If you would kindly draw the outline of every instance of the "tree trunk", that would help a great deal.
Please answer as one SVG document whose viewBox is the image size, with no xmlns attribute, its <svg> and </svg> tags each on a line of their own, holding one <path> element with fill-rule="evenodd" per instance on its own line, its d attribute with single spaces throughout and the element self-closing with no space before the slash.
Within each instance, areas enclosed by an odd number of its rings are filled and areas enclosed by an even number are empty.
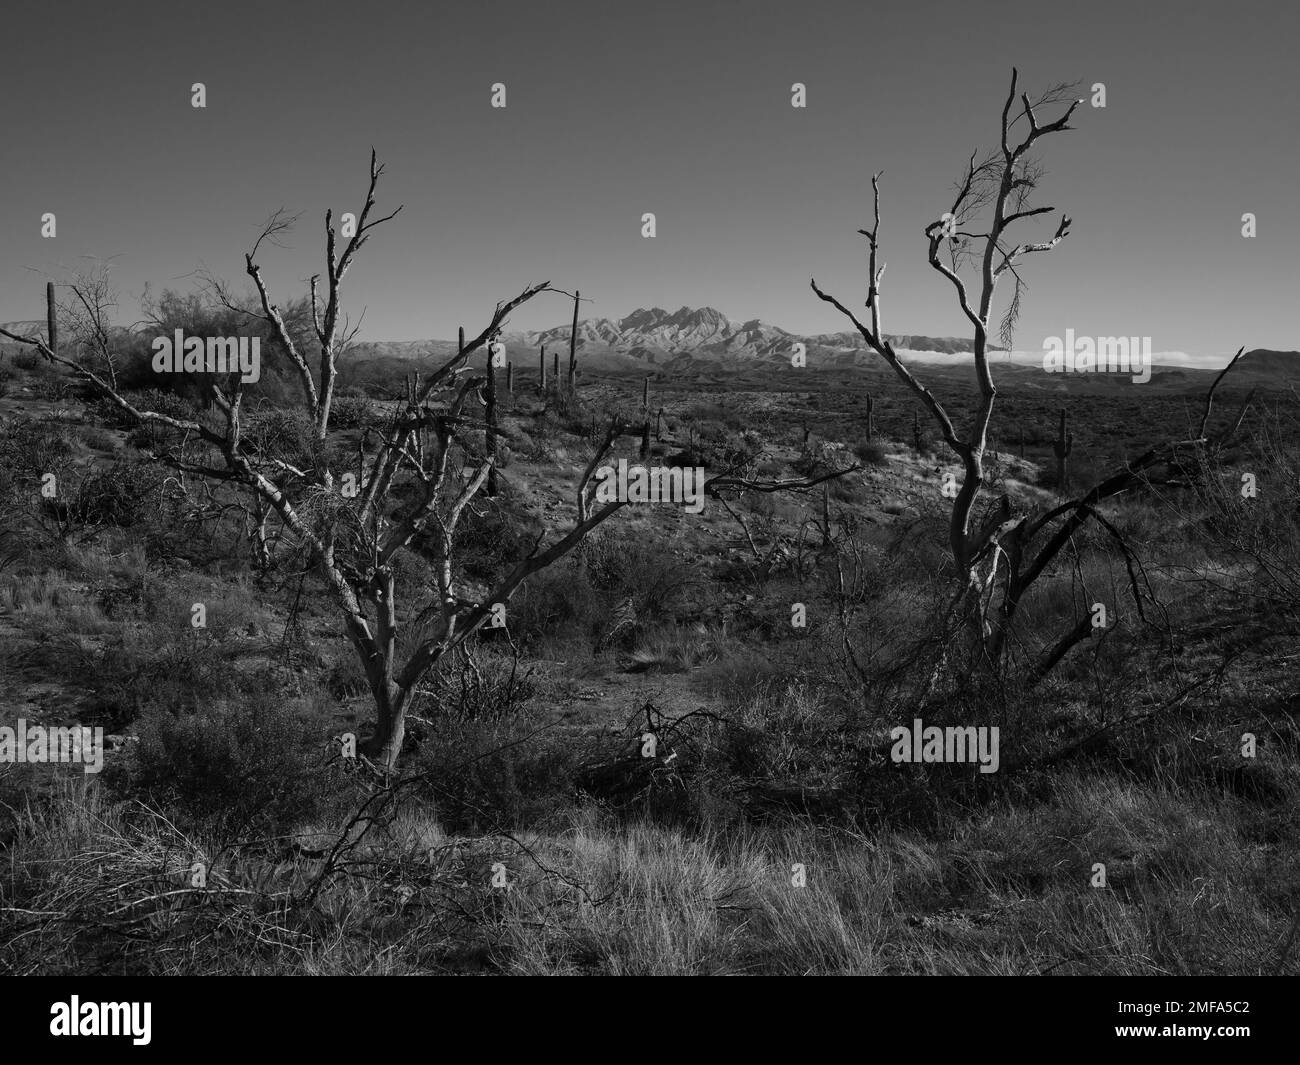
<svg viewBox="0 0 1300 1065">
<path fill-rule="evenodd" d="M 497 464 L 497 407 L 496 368 L 493 362 L 493 356 L 489 353 L 487 368 L 487 382 L 485 392 L 485 419 L 486 423 L 485 438 L 485 445 L 488 461 L 492 464 L 489 470 L 487 484 L 487 496 L 496 497 L 499 490 Z"/>
<path fill-rule="evenodd" d="M 375 732 L 366 745 L 365 752 L 374 764 L 386 774 L 395 771 L 402 748 L 405 732 L 405 717 L 408 693 L 395 683 L 389 682 L 382 694 L 376 693 L 376 713 Z"/>
</svg>

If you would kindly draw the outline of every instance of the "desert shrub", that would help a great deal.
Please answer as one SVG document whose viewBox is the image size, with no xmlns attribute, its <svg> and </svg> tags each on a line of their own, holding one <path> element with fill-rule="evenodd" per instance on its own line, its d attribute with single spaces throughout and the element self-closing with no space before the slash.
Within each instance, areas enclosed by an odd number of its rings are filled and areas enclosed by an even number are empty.
<svg viewBox="0 0 1300 1065">
<path fill-rule="evenodd" d="M 540 732 L 524 718 L 514 717 L 503 720 L 445 721 L 428 737 L 412 760 L 415 768 L 427 778 L 427 792 L 435 802 L 440 823 L 449 832 L 479 832 L 525 825 L 534 829 L 546 818 L 572 807 L 575 793 L 574 777 L 581 757 L 571 738 L 554 732 Z"/>
<path fill-rule="evenodd" d="M 39 379 L 34 385 L 34 390 L 39 397 L 51 402 L 63 402 L 72 396 L 76 390 L 76 384 L 71 378 L 58 374 L 50 374 Z"/>
<path fill-rule="evenodd" d="M 107 427 L 128 430 L 127 443 L 139 449 L 155 449 L 162 443 L 180 440 L 180 433 L 166 426 L 150 422 L 139 423 L 132 416 L 110 401 L 102 397 L 90 401 L 95 422 Z M 154 412 L 178 419 L 195 420 L 198 416 L 198 409 L 185 398 L 177 394 L 152 388 L 129 395 L 129 400 L 136 409 Z"/>
<path fill-rule="evenodd" d="M 188 625 L 188 610 L 178 618 L 175 604 L 168 603 L 168 616 L 141 629 L 121 626 L 96 646 L 70 645 L 65 649 L 67 673 L 89 689 L 83 704 L 88 715 L 109 728 L 120 729 L 152 709 L 163 708 L 175 712 L 194 711 L 213 698 L 253 692 L 266 685 L 266 677 L 231 669 L 220 638 L 230 623 L 218 603 L 208 601 L 208 629 L 195 630 Z"/>
<path fill-rule="evenodd" d="M 834 479 L 829 484 L 830 495 L 833 500 L 843 503 L 863 503 L 867 497 L 863 487 L 860 481 L 847 476 Z"/>
<path fill-rule="evenodd" d="M 744 412 L 723 402 L 701 402 L 690 405 L 682 416 L 687 420 L 694 422 L 701 435 L 707 432 L 724 433 L 728 430 L 738 431 L 746 426 L 747 418 Z"/>
<path fill-rule="evenodd" d="M 500 575 L 504 567 L 514 564 L 528 553 L 538 538 L 536 523 L 522 511 L 517 500 L 503 482 L 501 493 L 493 499 L 483 495 L 476 501 L 479 505 L 466 508 L 457 527 L 455 557 L 467 575 L 480 580 L 491 580 Z"/>
<path fill-rule="evenodd" d="M 859 461 L 868 465 L 881 465 L 886 461 L 888 452 L 883 442 L 877 438 L 863 438 L 856 442 L 852 449 L 854 454 Z"/>
<path fill-rule="evenodd" d="M 722 700 L 726 706 L 738 706 L 754 698 L 760 689 L 766 689 L 785 668 L 767 652 L 735 645 L 711 662 L 700 667 L 692 672 L 691 681 L 692 688 L 709 697 Z"/>
<path fill-rule="evenodd" d="M 27 481 L 19 491 L 30 491 L 35 484 L 39 484 L 40 475 L 47 472 L 58 473 L 67 467 L 73 458 L 74 451 L 63 430 L 59 425 L 48 420 L 22 418 L 0 427 L 0 477 L 7 477 L 11 485 Z"/>
<path fill-rule="evenodd" d="M 669 623 L 658 625 L 640 632 L 628 653 L 630 662 L 628 669 L 634 672 L 685 673 L 700 665 L 717 661 L 720 655 L 728 653 L 728 641 L 719 631 L 709 629 L 702 624 L 687 625 Z"/>
<path fill-rule="evenodd" d="M 125 397 L 138 409 L 154 411 L 178 418 L 194 418 L 196 409 L 188 400 L 173 393 L 153 388 L 148 388 L 128 393 Z M 89 405 L 94 422 L 110 428 L 130 429 L 136 426 L 135 419 L 115 403 L 103 396 L 90 400 Z"/>
<path fill-rule="evenodd" d="M 12 359 L 13 366 L 18 369 L 29 372 L 36 370 L 42 363 L 41 355 L 34 349 L 25 347 L 13 354 Z"/>
<path fill-rule="evenodd" d="M 165 471 L 147 461 L 118 460 L 108 467 L 92 469 L 78 486 L 74 501 L 69 508 L 69 515 L 74 522 L 84 526 L 113 525 L 126 528 L 136 525 L 152 510 L 158 510 L 157 491 L 165 478 Z"/>
<path fill-rule="evenodd" d="M 440 720 L 467 721 L 502 721 L 523 711 L 536 693 L 536 687 L 530 679 L 531 673 L 510 655 L 502 653 L 480 657 L 472 668 L 445 668 L 434 672 L 426 681 L 423 693 L 431 698 L 432 710 L 424 711 Z M 488 628 L 483 638 L 490 641 L 499 633 Z"/>
<path fill-rule="evenodd" d="M 309 414 L 299 407 L 281 408 L 266 403 L 254 409 L 244 411 L 244 437 L 261 452 L 274 455 L 301 469 L 314 465 L 316 450 L 313 425 Z"/>
<path fill-rule="evenodd" d="M 22 418 L 0 427 L 0 502 L 9 528 L 57 541 L 66 531 L 66 519 L 57 500 L 44 497 L 41 493 L 46 475 L 53 475 L 59 493 L 69 492 L 74 450 L 62 426 L 52 420 Z"/>
<path fill-rule="evenodd" d="M 603 598 L 592 586 L 588 578 L 571 565 L 560 565 L 543 570 L 530 576 L 512 597 L 509 610 L 509 625 L 512 633 L 527 645 L 544 637 L 558 635 L 565 631 L 581 630 L 589 634 L 599 629 L 609 612 Z"/>
<path fill-rule="evenodd" d="M 147 387 L 157 379 L 152 368 L 153 349 L 151 343 L 151 337 L 142 332 L 122 332 L 115 334 L 113 341 L 114 366 L 118 387 L 125 389 L 138 389 Z M 104 369 L 102 358 L 95 356 L 92 363 L 98 373 Z M 100 398 L 96 389 L 92 394 L 93 399 Z"/>
<path fill-rule="evenodd" d="M 363 396 L 347 395 L 338 395 L 332 400 L 330 418 L 330 429 L 335 430 L 349 430 L 363 428 L 376 420 L 370 401 Z"/>
<path fill-rule="evenodd" d="M 669 618 L 692 582 L 680 560 L 640 538 L 606 534 L 589 540 L 587 557 L 588 577 L 592 587 L 598 591 L 609 593 L 612 598 L 632 597 L 638 619 Z"/>
<path fill-rule="evenodd" d="M 554 454 L 541 432 L 535 429 L 529 433 L 519 430 L 514 433 L 511 446 L 513 451 L 526 460 L 532 462 L 551 462 L 554 458 Z"/>
<path fill-rule="evenodd" d="M 586 438 L 593 437 L 603 431 L 608 422 L 608 417 L 601 418 L 580 396 L 563 389 L 550 399 L 557 422 L 566 432 Z M 562 374 L 567 372 L 562 368 Z"/>
<path fill-rule="evenodd" d="M 338 382 L 340 394 L 380 399 L 392 399 L 402 391 L 404 381 L 412 371 L 421 369 L 421 362 L 400 356 L 371 355 L 361 358 L 348 358 L 340 360 Z"/>
<path fill-rule="evenodd" d="M 245 385 L 245 408 L 257 399 L 277 404 L 299 395 L 292 364 L 284 354 L 274 327 L 262 317 L 256 293 L 248 292 L 235 307 L 226 306 L 208 291 L 179 292 L 168 288 L 145 303 L 150 325 L 133 336 L 135 357 L 119 370 L 119 380 L 128 388 L 151 387 L 183 395 L 197 404 L 207 404 L 213 384 L 225 384 L 221 374 L 202 372 L 155 373 L 152 366 L 151 345 L 157 336 L 170 336 L 178 329 L 188 336 L 205 338 L 260 337 L 263 370 L 258 381 Z M 282 303 L 278 308 L 289 335 L 311 362 L 315 339 L 309 298 L 305 296 Z"/>
<path fill-rule="evenodd" d="M 362 665 L 350 644 L 339 643 L 331 645 L 331 651 L 323 655 L 323 686 L 332 698 L 343 701 L 369 694 L 368 682 Z"/>
<path fill-rule="evenodd" d="M 815 440 L 804 446 L 793 465 L 796 472 L 805 477 L 817 477 L 834 470 L 842 470 L 854 465 L 853 457 L 848 448 L 841 444 Z"/>
<path fill-rule="evenodd" d="M 1203 457 L 1194 471 L 1195 487 L 1187 499 L 1168 498 L 1164 509 L 1171 510 L 1184 522 L 1195 514 L 1201 536 L 1221 558 L 1228 559 L 1252 573 L 1249 595 L 1283 608 L 1293 617 L 1300 604 L 1300 449 L 1294 444 L 1295 422 L 1272 414 L 1254 427 L 1245 443 L 1244 468 L 1257 477 L 1257 495 L 1246 503 L 1242 470 Z"/>
<path fill-rule="evenodd" d="M 711 442 L 705 449 L 706 465 L 714 466 L 748 473 L 763 451 L 763 441 L 761 435 L 751 430 L 739 433 L 728 433 L 720 440 Z"/>
<path fill-rule="evenodd" d="M 719 768 L 724 768 L 729 775 L 748 780 L 812 783 L 832 776 L 844 745 L 840 722 L 826 708 L 823 692 L 805 680 L 774 676 L 767 681 L 753 686 L 745 700 L 737 705 L 729 716 L 731 727 L 721 732 L 717 750 L 720 757 Z"/>
<path fill-rule="evenodd" d="M 417 552 L 400 552 L 393 557 L 391 565 L 393 572 L 399 602 L 410 604 L 436 601 L 437 574 L 434 562 Z"/>
<path fill-rule="evenodd" d="M 116 450 L 118 439 L 112 432 L 94 425 L 81 426 L 77 433 L 78 438 L 90 449 L 103 452 L 111 452 Z"/>
<path fill-rule="evenodd" d="M 261 692 L 239 699 L 212 700 L 185 714 L 153 709 L 137 725 L 138 742 L 133 744 L 123 769 L 108 779 L 119 791 L 157 803 L 190 824 L 236 832 L 289 828 L 317 813 L 322 794 L 324 748 L 292 705 L 274 692 Z"/>
</svg>

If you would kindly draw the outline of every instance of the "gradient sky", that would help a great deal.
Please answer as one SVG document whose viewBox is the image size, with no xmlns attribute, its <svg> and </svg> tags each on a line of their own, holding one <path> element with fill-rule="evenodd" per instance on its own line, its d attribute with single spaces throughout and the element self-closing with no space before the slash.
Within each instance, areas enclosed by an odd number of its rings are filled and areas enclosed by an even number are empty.
<svg viewBox="0 0 1300 1065">
<path fill-rule="evenodd" d="M 323 210 L 360 210 L 371 144 L 390 169 L 378 192 L 381 209 L 406 204 L 398 220 L 376 231 L 345 282 L 346 305 L 369 339 L 451 338 L 460 324 L 477 333 L 497 302 L 542 279 L 593 297 L 588 314 L 620 318 L 638 306 L 714 306 L 736 320 L 758 317 L 802 334 L 842 329 L 847 324 L 808 290 L 809 276 L 853 306 L 862 304 L 871 171 L 882 168 L 886 331 L 967 335 L 947 283 L 925 264 L 924 227 L 949 206 L 952 184 L 973 148 L 992 146 L 1012 64 L 1031 91 L 1059 81 L 1105 82 L 1108 108 L 1076 111 L 1075 130 L 1045 141 L 1048 176 L 1037 201 L 1071 213 L 1075 230 L 1056 251 L 1026 260 L 1030 289 L 1015 346 L 1037 350 L 1050 334 L 1151 336 L 1153 349 L 1205 356 L 1247 347 L 1300 348 L 1300 217 L 1295 200 L 1300 161 L 1299 7 L 1264 2 L 1029 3 L 681 0 L 466 4 L 242 2 L 67 3 L 6 0 L 0 94 L 5 163 L 0 181 L 0 321 L 41 317 L 43 280 L 92 257 L 113 257 L 124 322 L 135 319 L 142 286 L 187 288 L 201 266 L 243 285 L 242 254 L 275 207 L 306 212 L 287 249 L 270 249 L 261 260 L 278 299 L 296 297 L 321 263 Z M 562 297 L 547 296 L 512 316 L 511 328 L 540 328 L 567 320 Z M 40 239 L 40 215 L 57 212 L 57 240 Z M 807 83 L 808 108 L 790 107 L 790 84 Z M 207 110 L 189 106 L 193 81 L 207 84 Z M 505 82 L 509 106 L 490 108 L 490 85 Z M 1240 237 L 1244 211 L 1258 215 L 1258 238 Z M 1056 218 L 1026 225 L 1035 240 L 1050 237 Z M 641 238 L 640 216 L 656 213 L 658 237 Z"/>
</svg>

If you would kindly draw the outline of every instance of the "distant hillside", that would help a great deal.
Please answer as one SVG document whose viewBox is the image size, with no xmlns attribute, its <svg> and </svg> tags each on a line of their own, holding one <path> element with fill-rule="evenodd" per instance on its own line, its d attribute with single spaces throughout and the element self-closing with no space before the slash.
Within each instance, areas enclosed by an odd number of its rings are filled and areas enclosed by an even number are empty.
<svg viewBox="0 0 1300 1065">
<path fill-rule="evenodd" d="M 47 322 L 43 320 L 26 320 L 0 323 L 0 328 L 16 335 L 36 339 L 47 340 Z M 0 343 L 7 345 L 14 345 L 14 342 L 4 338 Z"/>
<path fill-rule="evenodd" d="M 1300 382 L 1300 352 L 1263 349 L 1255 349 L 1242 356 L 1231 376 L 1235 377 L 1257 379 L 1262 384 L 1287 385 Z"/>
</svg>

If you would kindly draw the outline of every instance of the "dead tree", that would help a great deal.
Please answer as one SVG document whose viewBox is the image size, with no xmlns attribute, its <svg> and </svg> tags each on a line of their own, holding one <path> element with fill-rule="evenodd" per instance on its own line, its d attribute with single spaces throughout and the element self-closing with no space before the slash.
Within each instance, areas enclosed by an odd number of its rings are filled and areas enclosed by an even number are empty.
<svg viewBox="0 0 1300 1065">
<path fill-rule="evenodd" d="M 497 462 L 498 458 L 497 445 L 497 397 L 495 357 L 489 343 L 489 351 L 486 368 L 486 386 L 484 390 L 485 422 L 485 447 L 489 469 L 487 481 L 487 494 L 490 498 L 497 496 L 499 489 Z"/>
<path fill-rule="evenodd" d="M 75 273 L 63 286 L 70 295 L 61 306 L 55 301 L 55 283 L 49 282 L 46 287 L 47 339 L 53 351 L 71 353 L 93 365 L 116 387 L 118 358 L 115 352 L 115 332 L 112 319 L 117 306 L 118 294 L 111 277 L 112 263 L 104 260 Z"/>
<path fill-rule="evenodd" d="M 576 343 L 577 337 L 580 293 L 575 289 L 573 315 L 571 330 L 568 369 L 568 391 L 571 395 L 575 394 L 577 366 L 576 353 Z"/>
<path fill-rule="evenodd" d="M 47 307 L 47 336 L 50 349 L 57 353 L 58 345 L 57 310 L 55 300 L 55 286 L 53 282 L 47 282 L 47 291 L 46 295 Z"/>
<path fill-rule="evenodd" d="M 546 281 L 497 306 L 487 327 L 427 376 L 400 407 L 365 458 L 367 465 L 354 495 L 341 490 L 328 443 L 340 338 L 342 280 L 375 229 L 401 211 L 375 217 L 375 189 L 384 171 L 372 151 L 368 193 L 353 236 L 340 247 L 331 211 L 325 215 L 326 268 L 322 301 L 320 274 L 309 281 L 316 350 L 313 367 L 288 331 L 261 269 L 259 251 L 289 227 L 281 213 L 274 214 L 244 259 L 259 296 L 262 315 L 279 341 L 276 350 L 292 364 L 300 394 L 297 404 L 310 423 L 314 446 L 308 463 L 301 464 L 251 443 L 246 433 L 252 412 L 244 410 L 244 384 L 237 373 L 213 389 L 220 427 L 139 407 L 87 362 L 56 353 L 44 340 L 5 335 L 36 348 L 45 359 L 69 369 L 136 422 L 173 429 L 171 444 L 154 451 L 155 458 L 181 472 L 251 489 L 305 551 L 340 613 L 348 637 L 362 663 L 375 707 L 374 733 L 362 748 L 380 769 L 391 770 L 396 764 L 405 732 L 406 713 L 423 677 L 461 648 L 530 575 L 554 563 L 625 504 L 611 503 L 591 514 L 545 548 L 541 544 L 498 576 L 483 595 L 464 596 L 454 559 L 456 531 L 464 513 L 495 467 L 491 457 L 464 473 L 451 469 L 454 442 L 476 426 L 466 407 L 486 381 L 466 374 L 467 361 L 497 335 L 511 311 L 551 288 Z M 404 620 L 400 617 L 395 562 L 419 538 L 429 539 L 438 562 L 433 601 Z M 414 502 L 400 508 L 393 492 L 401 481 L 419 486 Z M 432 438 L 424 461 L 418 460 L 412 443 L 425 430 Z"/>
<path fill-rule="evenodd" d="M 475 467 L 464 462 L 468 434 L 485 426 L 470 414 L 471 401 L 488 382 L 468 369 L 469 360 L 500 334 L 511 311 L 553 288 L 546 282 L 530 285 L 510 300 L 498 303 L 487 325 L 471 340 L 461 331 L 456 353 L 415 381 L 381 430 L 367 426 L 359 454 L 331 439 L 331 406 L 337 374 L 336 360 L 345 340 L 340 292 L 347 271 L 376 228 L 399 213 L 375 217 L 375 190 L 384 170 L 372 150 L 367 194 L 353 234 L 340 249 L 331 211 L 325 212 L 325 264 L 323 304 L 319 274 L 309 280 L 314 351 L 299 347 L 272 297 L 257 254 L 287 230 L 290 221 L 277 211 L 245 256 L 245 269 L 257 288 L 261 317 L 277 337 L 270 356 L 286 359 L 299 394 L 294 403 L 309 427 L 310 445 L 302 455 L 270 438 L 255 439 L 258 410 L 245 408 L 245 384 L 237 372 L 211 386 L 217 414 L 200 420 L 145 408 L 116 388 L 98 369 L 94 359 L 57 353 L 44 338 L 18 336 L 0 328 L 0 335 L 36 349 L 45 360 L 67 369 L 137 424 L 160 428 L 166 436 L 152 451 L 153 458 L 181 473 L 255 496 L 262 518 L 269 511 L 324 585 L 364 670 L 374 709 L 374 729 L 360 749 L 385 774 L 394 770 L 401 752 L 408 712 L 426 676 L 466 651 L 473 635 L 504 608 L 526 579 L 568 555 L 596 528 L 629 503 L 621 499 L 593 507 L 588 481 L 614 435 L 588 466 L 577 489 L 578 511 L 571 527 L 505 565 L 475 591 L 456 564 L 460 522 L 496 467 L 490 453 Z M 406 604 L 397 580 L 402 555 L 419 550 L 433 559 L 433 587 Z M 808 481 L 756 481 L 724 473 L 704 483 L 705 495 L 751 490 L 769 492 L 808 487 Z"/>
<path fill-rule="evenodd" d="M 961 435 L 943 405 L 899 358 L 881 323 L 881 284 L 886 264 L 879 260 L 880 172 L 872 177 L 874 211 L 872 228 L 858 230 L 868 240 L 867 323 L 811 280 L 812 291 L 853 323 L 871 350 L 884 359 L 932 417 L 944 443 L 963 465 L 964 479 L 951 506 L 948 536 L 958 584 L 951 608 L 972 635 L 981 664 L 1000 670 L 1008 632 L 1023 596 L 1081 524 L 1097 515 L 1095 504 L 1142 483 L 1148 472 L 1182 448 L 1206 446 L 1204 418 L 1199 437 L 1154 447 L 1080 498 L 1043 513 L 1012 515 L 1009 497 L 1004 496 L 978 521 L 975 508 L 985 481 L 984 461 L 996 397 L 988 356 L 995 293 L 999 281 L 1008 274 L 1015 285 L 1000 323 L 1001 336 L 1008 345 L 1019 313 L 1023 284 L 1019 269 L 1023 256 L 1053 250 L 1070 232 L 1071 219 L 1063 213 L 1050 239 L 1013 242 L 1008 235 L 1013 226 L 1054 211 L 1050 206 L 1030 207 L 1028 200 L 1045 172 L 1029 155 L 1044 137 L 1070 129 L 1069 120 L 1082 100 L 1072 99 L 1061 116 L 1043 124 L 1037 109 L 1070 100 L 1069 86 L 1057 86 L 1032 103 L 1028 94 L 1017 95 L 1018 72 L 1013 69 L 1010 88 L 1001 112 L 1000 145 L 980 162 L 973 152 L 949 210 L 925 229 L 929 265 L 952 285 L 959 307 L 974 331 L 972 351 L 977 410 L 965 435 Z M 1086 616 L 1065 639 L 1077 642 L 1086 634 Z M 975 219 L 992 214 L 982 232 L 970 228 Z M 1060 661 L 1059 645 L 1048 650 L 1043 661 Z M 1219 379 L 1207 395 L 1206 417 Z M 1036 552 L 1030 549 L 1040 535 L 1046 540 Z M 973 290 L 963 272 L 974 270 Z"/>
</svg>

